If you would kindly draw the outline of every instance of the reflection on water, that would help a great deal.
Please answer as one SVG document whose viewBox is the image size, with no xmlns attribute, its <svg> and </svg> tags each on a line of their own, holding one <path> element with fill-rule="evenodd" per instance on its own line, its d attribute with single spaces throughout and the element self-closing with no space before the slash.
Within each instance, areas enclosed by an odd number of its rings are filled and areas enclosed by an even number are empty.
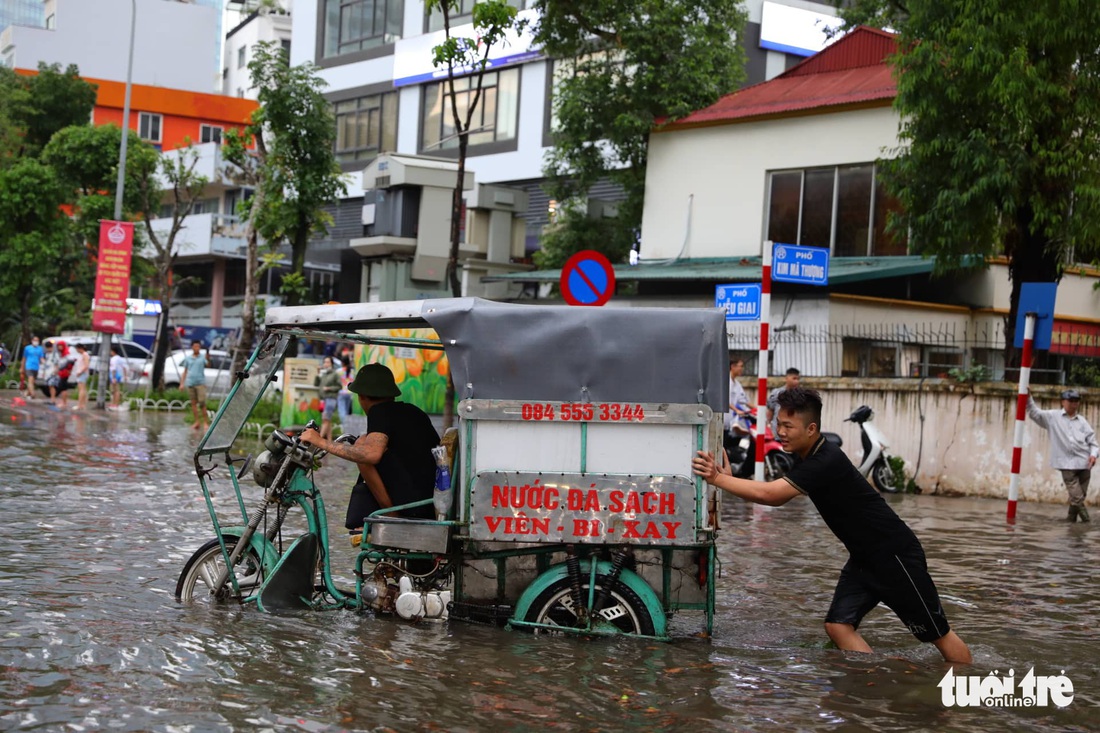
<svg viewBox="0 0 1100 733">
<path fill-rule="evenodd" d="M 178 415 L 61 415 L 37 405 L 24 409 L 0 408 L 0 538 L 0 729 L 19 730 L 370 730 L 780 730 L 810 729 L 975 731 L 1093 729 L 1100 727 L 1096 623 L 1100 615 L 1100 525 L 1066 525 L 1062 506 L 1023 505 L 1018 526 L 1007 528 L 1001 501 L 899 496 L 894 505 L 921 537 L 951 621 L 975 653 L 974 673 L 1065 674 L 1074 682 L 1075 700 L 1070 708 L 952 709 L 943 707 L 936 684 L 946 671 L 933 647 L 917 644 L 888 610 L 876 610 L 862 627 L 876 654 L 855 656 L 826 649 L 821 621 L 845 553 L 805 500 L 774 510 L 727 501 L 720 552 L 719 611 L 713 640 L 692 637 L 702 624 L 694 615 L 676 620 L 682 637 L 674 643 L 548 639 L 457 623 L 413 625 L 346 612 L 264 615 L 252 609 L 180 607 L 172 597 L 177 576 L 190 553 L 212 535 L 190 458 L 196 441 Z M 351 480 L 347 468 L 331 461 L 317 477 L 340 518 Z M 336 546 L 339 562 L 350 569 L 354 550 Z"/>
</svg>

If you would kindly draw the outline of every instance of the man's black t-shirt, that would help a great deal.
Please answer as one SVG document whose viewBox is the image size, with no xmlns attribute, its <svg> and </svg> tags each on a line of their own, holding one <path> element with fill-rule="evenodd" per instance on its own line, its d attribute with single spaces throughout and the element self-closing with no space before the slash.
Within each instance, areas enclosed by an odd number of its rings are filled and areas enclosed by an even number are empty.
<svg viewBox="0 0 1100 733">
<path fill-rule="evenodd" d="M 820 438 L 805 460 L 795 457 L 795 464 L 785 478 L 794 488 L 807 495 L 814 503 L 822 518 L 855 559 L 873 563 L 876 558 L 888 555 L 919 542 L 912 531 L 859 472 L 839 447 Z"/>
<path fill-rule="evenodd" d="M 428 415 L 417 407 L 407 403 L 391 401 L 373 405 L 368 413 L 368 433 L 384 433 L 388 439 L 387 449 L 376 467 L 394 506 L 432 498 L 434 489 L 436 464 L 430 450 L 440 443 L 440 438 Z M 434 508 L 429 505 L 410 512 L 406 516 L 434 518 Z"/>
</svg>

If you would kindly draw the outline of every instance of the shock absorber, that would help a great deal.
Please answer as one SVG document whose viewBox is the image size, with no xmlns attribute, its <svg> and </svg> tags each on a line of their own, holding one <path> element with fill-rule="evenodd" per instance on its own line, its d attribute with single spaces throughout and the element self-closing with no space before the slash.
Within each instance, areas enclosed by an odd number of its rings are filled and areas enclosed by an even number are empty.
<svg viewBox="0 0 1100 733">
<path fill-rule="evenodd" d="M 583 601 L 582 580 L 579 559 L 576 553 L 576 547 L 571 544 L 566 546 L 567 552 L 566 564 L 571 583 L 571 594 L 575 611 L 579 619 L 583 618 L 585 610 L 585 605 Z"/>
<path fill-rule="evenodd" d="M 627 560 L 631 554 L 630 548 L 621 548 L 614 551 L 612 555 L 612 568 L 604 583 L 602 583 L 595 599 L 592 614 L 597 615 L 606 602 L 611 586 L 615 585 Z"/>
</svg>

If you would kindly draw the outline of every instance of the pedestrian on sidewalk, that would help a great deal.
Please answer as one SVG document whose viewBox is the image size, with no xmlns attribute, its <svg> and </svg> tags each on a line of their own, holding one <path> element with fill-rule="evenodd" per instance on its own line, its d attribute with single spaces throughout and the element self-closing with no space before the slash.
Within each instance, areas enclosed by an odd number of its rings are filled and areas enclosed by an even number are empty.
<svg viewBox="0 0 1100 733">
<path fill-rule="evenodd" d="M 32 335 L 31 342 L 24 348 L 21 366 L 21 374 L 26 378 L 26 397 L 29 399 L 34 399 L 35 382 L 44 354 L 44 348 L 41 346 L 39 337 Z"/>
<path fill-rule="evenodd" d="M 208 351 L 203 355 L 201 342 L 194 339 L 191 343 L 191 353 L 184 357 L 182 361 L 183 371 L 181 375 L 181 381 L 187 390 L 191 404 L 194 420 L 192 429 L 197 430 L 201 429 L 205 431 L 209 426 L 206 411 L 206 400 L 205 369 L 211 366 Z"/>
<path fill-rule="evenodd" d="M 1040 410 L 1029 393 L 1027 411 L 1028 416 L 1049 433 L 1051 446 L 1051 467 L 1060 471 L 1069 496 L 1068 522 L 1087 522 L 1091 519 L 1085 506 L 1092 468 L 1100 455 L 1100 450 L 1094 429 L 1079 412 L 1081 397 L 1076 389 L 1066 389 L 1061 394 L 1061 409 Z"/>
<path fill-rule="evenodd" d="M 80 343 L 75 346 L 77 353 L 72 373 L 72 377 L 76 382 L 78 389 L 78 396 L 77 405 L 74 406 L 73 410 L 83 410 L 87 408 L 88 394 L 88 381 L 90 374 L 90 357 L 84 344 Z"/>
<path fill-rule="evenodd" d="M 126 378 L 126 362 L 119 352 L 120 346 L 111 345 L 111 355 L 108 366 L 109 370 L 109 382 L 111 387 L 112 397 L 111 406 L 116 408 L 121 405 L 121 394 L 122 386 Z"/>
</svg>

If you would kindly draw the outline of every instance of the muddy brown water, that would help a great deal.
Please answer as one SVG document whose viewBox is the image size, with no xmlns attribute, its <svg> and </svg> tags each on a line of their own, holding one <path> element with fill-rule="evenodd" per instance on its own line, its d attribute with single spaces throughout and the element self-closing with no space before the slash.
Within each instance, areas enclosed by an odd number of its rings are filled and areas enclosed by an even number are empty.
<svg viewBox="0 0 1100 733">
<path fill-rule="evenodd" d="M 916 643 L 887 609 L 876 609 L 863 627 L 875 654 L 849 654 L 826 648 L 821 621 L 845 554 L 805 499 L 775 510 L 726 501 L 715 631 L 711 639 L 693 637 L 703 618 L 686 613 L 675 621 L 679 637 L 675 642 L 546 638 L 461 623 L 415 625 L 343 611 L 272 616 L 247 608 L 185 607 L 173 600 L 176 578 L 189 555 L 212 534 L 190 458 L 196 439 L 178 414 L 63 415 L 40 406 L 11 407 L 10 391 L 0 396 L 0 730 L 222 731 L 226 730 L 581 731 L 933 730 L 937 731 L 1100 730 L 1100 523 L 1067 525 L 1064 506 L 1023 504 L 1015 527 L 1005 525 L 1003 501 L 916 496 L 891 497 L 892 504 L 923 541 L 952 624 L 971 646 L 976 663 L 962 675 L 1063 675 L 1073 682 L 1074 697 L 1069 707 L 945 707 L 938 684 L 947 671 L 933 647 Z M 341 518 L 351 473 L 332 459 L 318 474 L 333 516 Z M 348 569 L 354 556 L 350 547 L 337 552 Z"/>
</svg>

